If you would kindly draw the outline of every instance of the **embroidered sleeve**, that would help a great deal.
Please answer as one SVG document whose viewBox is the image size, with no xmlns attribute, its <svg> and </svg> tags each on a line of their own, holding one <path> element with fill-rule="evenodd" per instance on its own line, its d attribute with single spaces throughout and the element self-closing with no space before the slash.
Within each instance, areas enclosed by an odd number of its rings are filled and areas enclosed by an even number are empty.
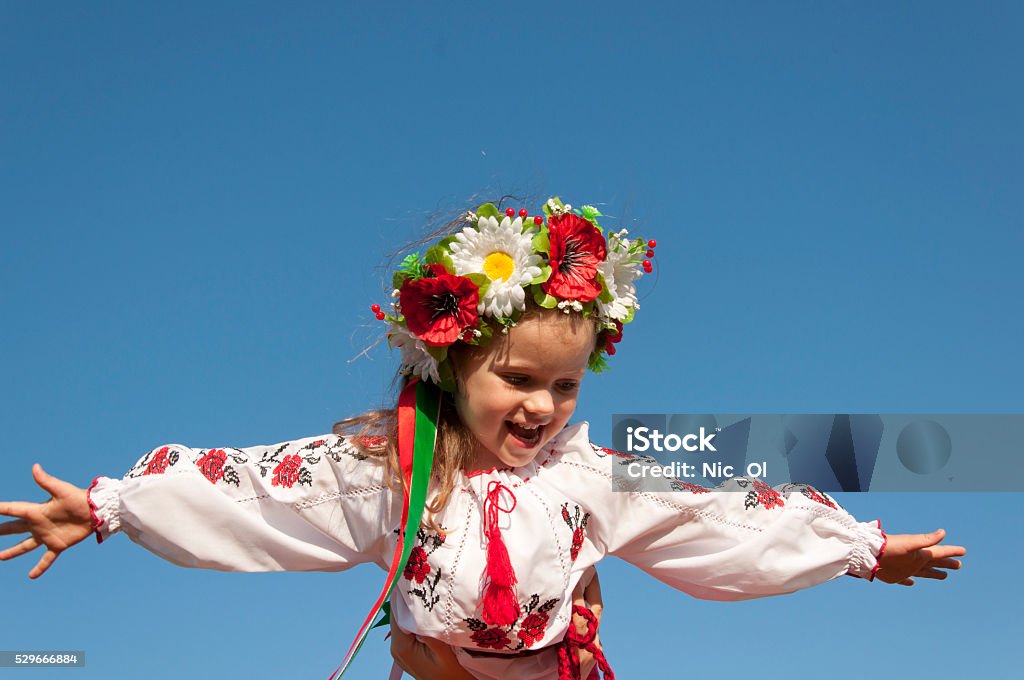
<svg viewBox="0 0 1024 680">
<path fill-rule="evenodd" d="M 858 522 L 826 494 L 806 485 L 790 484 L 773 488 L 759 480 L 736 478 L 713 490 L 682 480 L 650 474 L 643 485 L 629 485 L 622 474 L 612 476 L 617 466 L 656 466 L 657 460 L 591 445 L 585 423 L 566 430 L 557 441 L 551 461 L 543 463 L 541 477 L 575 499 L 590 515 L 584 533 L 599 554 L 614 554 L 677 589 L 706 600 L 742 600 L 792 592 L 848 574 L 871 579 L 885 540 L 878 522 Z"/>
<path fill-rule="evenodd" d="M 193 449 L 179 445 L 160 446 L 143 456 L 122 479 L 98 477 L 88 491 L 98 541 L 118 531 L 163 558 L 183 566 L 233 571 L 340 571 L 361 562 L 384 561 L 386 539 L 398 523 L 401 499 L 387 488 L 382 460 L 366 455 L 339 435 L 325 435 L 272 445 L 247 448 Z"/>
<path fill-rule="evenodd" d="M 848 574 L 871 579 L 885 539 L 878 522 L 858 522 L 829 496 L 806 485 L 788 484 L 773 488 L 759 480 L 736 478 L 713 490 L 667 478 L 665 491 L 621 491 L 608 493 L 612 520 L 600 528 L 607 550 L 674 587 L 704 600 L 741 600 L 792 592 Z"/>
</svg>

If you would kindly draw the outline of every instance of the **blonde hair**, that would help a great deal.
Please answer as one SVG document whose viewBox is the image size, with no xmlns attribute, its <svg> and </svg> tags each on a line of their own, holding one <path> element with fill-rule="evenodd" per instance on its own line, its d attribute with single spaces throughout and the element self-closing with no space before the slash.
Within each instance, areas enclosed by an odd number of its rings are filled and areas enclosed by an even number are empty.
<svg viewBox="0 0 1024 680">
<path fill-rule="evenodd" d="M 452 393 L 442 391 L 432 474 L 432 478 L 438 485 L 438 492 L 426 505 L 427 516 L 426 523 L 433 530 L 440 530 L 434 519 L 446 506 L 456 486 L 460 472 L 472 462 L 476 439 L 458 415 Z M 404 486 L 400 470 L 397 446 L 397 403 L 395 408 L 375 410 L 336 422 L 333 427 L 334 434 L 349 437 L 356 448 L 367 456 L 384 459 L 388 473 L 388 485 L 397 490 Z M 462 353 L 492 351 L 501 340 L 500 336 L 484 347 L 471 346 L 458 342 L 449 349 L 454 354 L 453 369 L 458 377 L 458 355 Z M 575 312 L 568 315 L 573 323 L 589 323 L 595 334 L 595 348 L 603 345 L 607 333 L 595 318 L 586 318 Z M 561 310 L 540 308 L 529 297 L 521 321 L 531 318 L 543 318 L 553 315 L 566 316 Z M 403 376 L 401 382 L 403 388 L 408 382 L 408 378 Z"/>
</svg>

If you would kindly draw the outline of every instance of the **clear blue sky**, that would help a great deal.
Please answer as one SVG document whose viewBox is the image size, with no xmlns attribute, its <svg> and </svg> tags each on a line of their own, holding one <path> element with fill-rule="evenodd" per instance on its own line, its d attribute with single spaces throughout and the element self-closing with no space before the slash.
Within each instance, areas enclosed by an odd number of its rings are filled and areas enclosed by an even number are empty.
<svg viewBox="0 0 1024 680">
<path fill-rule="evenodd" d="M 659 239 L 658 275 L 646 281 L 641 317 L 630 326 L 610 373 L 588 378 L 579 412 L 605 438 L 614 412 L 1024 412 L 1020 265 L 1022 237 L 1024 11 L 1019 3 L 556 3 L 175 3 L 4 3 L 0 9 L 0 308 L 2 319 L 4 470 L 0 499 L 42 499 L 28 474 L 33 461 L 82 486 L 98 474 L 121 475 L 143 452 L 161 443 L 245 446 L 328 432 L 334 420 L 382 403 L 394 361 L 380 346 L 356 364 L 347 361 L 374 339 L 368 304 L 383 300 L 379 266 L 389 249 L 416 236 L 430 210 L 465 208 L 468 195 L 516 192 L 598 205 L 616 223 Z M 897 532 L 942 528 L 971 551 L 966 569 L 947 583 L 926 582 L 909 589 L 844 579 L 792 596 L 735 605 L 695 601 L 614 560 L 601 564 L 608 614 L 603 636 L 618 677 L 824 674 L 830 678 L 891 677 L 897 673 L 990 676 L 1010 669 L 1020 634 L 1021 494 L 862 494 L 840 498 L 855 515 Z M 340 658 L 383 575 L 371 566 L 340 574 L 226 574 L 180 569 L 120 538 L 68 552 L 38 583 L 27 580 L 28 560 L 0 565 L 5 616 L 0 617 L 0 649 L 86 649 L 86 669 L 32 673 L 35 678 L 326 677 Z M 389 663 L 379 634 L 367 645 L 353 678 L 383 678 Z"/>
</svg>

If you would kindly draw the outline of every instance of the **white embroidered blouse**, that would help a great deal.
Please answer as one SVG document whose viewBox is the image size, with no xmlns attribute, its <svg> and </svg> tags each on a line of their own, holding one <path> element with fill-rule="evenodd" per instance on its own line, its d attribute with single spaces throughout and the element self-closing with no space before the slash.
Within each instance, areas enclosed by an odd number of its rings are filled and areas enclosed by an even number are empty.
<svg viewBox="0 0 1024 680">
<path fill-rule="evenodd" d="M 859 523 L 827 495 L 805 485 L 790 484 L 774 489 L 762 482 L 739 479 L 728 484 L 735 492 L 714 491 L 669 478 L 659 480 L 661 491 L 613 491 L 612 466 L 645 460 L 599 447 L 589 441 L 586 422 L 564 428 L 528 466 L 462 475 L 462 484 L 436 519 L 444 533 L 420 528 L 410 559 L 394 590 L 392 611 L 400 628 L 453 645 L 461 662 L 477 677 L 510 680 L 544 680 L 557 677 L 555 651 L 570 623 L 572 591 L 585 570 L 609 554 L 622 558 L 674 588 L 703 599 L 739 600 L 793 592 L 847 574 L 872 579 L 886 538 L 878 522 Z M 368 561 L 387 569 L 398 538 L 402 498 L 387 485 L 382 459 L 363 454 L 344 437 L 326 435 L 272 445 L 238 449 L 194 449 L 178 445 L 162 446 L 144 455 L 123 479 L 98 477 L 89 491 L 100 541 L 119 530 L 155 554 L 182 566 L 233 571 L 340 571 Z M 487 492 L 501 483 L 499 525 L 516 577 L 520 616 L 511 626 L 490 626 L 481 619 L 480 596 L 487 551 L 483 514 Z"/>
</svg>

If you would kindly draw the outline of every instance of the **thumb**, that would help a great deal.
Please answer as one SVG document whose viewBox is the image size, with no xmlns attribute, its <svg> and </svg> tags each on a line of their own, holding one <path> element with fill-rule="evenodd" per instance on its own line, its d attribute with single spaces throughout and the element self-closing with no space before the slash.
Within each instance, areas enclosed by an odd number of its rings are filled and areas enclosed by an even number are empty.
<svg viewBox="0 0 1024 680">
<path fill-rule="evenodd" d="M 63 482 L 59 479 L 51 475 L 44 471 L 40 464 L 36 463 L 32 469 L 33 477 L 37 484 L 43 489 L 48 492 L 51 496 L 56 497 L 61 488 Z"/>
<path fill-rule="evenodd" d="M 933 532 L 925 534 L 918 534 L 913 536 L 912 544 L 914 549 L 919 549 L 937 545 L 945 536 L 945 530 L 941 528 Z"/>
</svg>

